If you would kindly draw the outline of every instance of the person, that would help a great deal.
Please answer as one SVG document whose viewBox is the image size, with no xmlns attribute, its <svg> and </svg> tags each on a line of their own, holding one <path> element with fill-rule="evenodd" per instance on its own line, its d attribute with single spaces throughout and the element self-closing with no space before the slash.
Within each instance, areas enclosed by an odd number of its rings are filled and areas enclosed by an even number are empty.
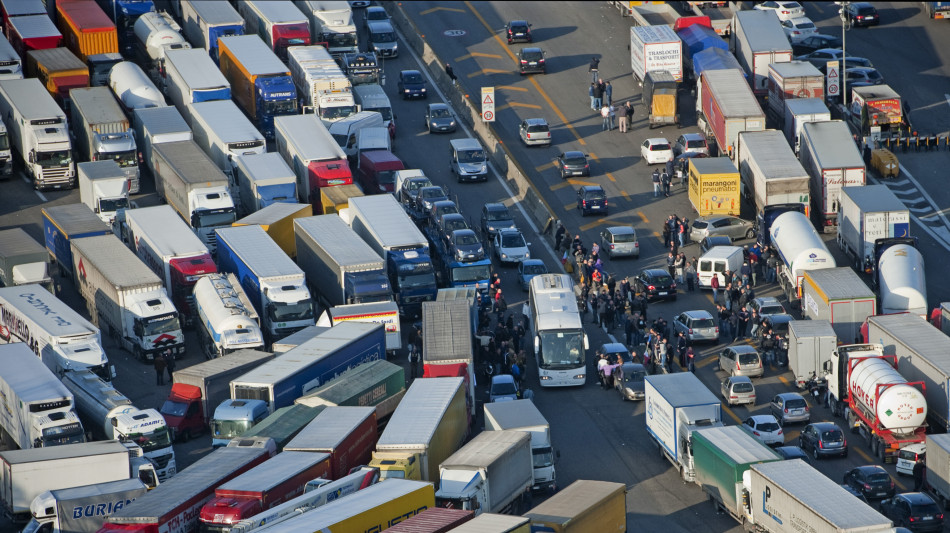
<svg viewBox="0 0 950 533">
<path fill-rule="evenodd" d="M 520 365 L 516 361 L 511 364 L 511 373 L 516 382 L 519 389 L 520 389 L 522 380 L 522 374 Z"/>
<path fill-rule="evenodd" d="M 661 179 L 663 191 L 666 197 L 670 197 L 671 185 L 671 179 L 668 173 L 664 170 L 661 174 Z"/>
<path fill-rule="evenodd" d="M 596 57 L 592 57 L 589 66 L 589 72 L 591 75 L 591 79 L 592 83 L 596 83 L 599 77 L 599 66 L 600 60 Z"/>
<path fill-rule="evenodd" d="M 696 270 L 693 261 L 688 261 L 685 270 L 685 275 L 686 279 L 687 289 L 690 292 L 694 291 L 694 279 L 696 274 Z"/>
<path fill-rule="evenodd" d="M 688 229 L 688 226 L 685 220 L 679 222 L 678 226 L 678 230 L 679 246 L 684 248 L 686 245 L 686 237 Z"/>
<path fill-rule="evenodd" d="M 413 342 L 410 346 L 409 360 L 410 364 L 410 379 L 413 380 L 418 377 L 418 365 L 421 358 L 420 350 L 419 351 L 415 342 Z"/>
<path fill-rule="evenodd" d="M 605 355 L 600 353 L 597 365 L 598 377 L 599 377 L 604 388 L 606 389 L 606 376 L 605 374 L 606 368 L 609 364 Z"/>
<path fill-rule="evenodd" d="M 602 130 L 607 130 L 608 132 L 611 128 L 610 119 L 610 108 L 608 105 L 604 104 L 601 108 L 600 112 L 603 120 L 602 125 Z"/>
<path fill-rule="evenodd" d="M 712 289 L 713 293 L 713 300 L 714 304 L 718 302 L 718 293 L 720 286 L 719 281 L 718 274 L 714 273 L 711 278 L 710 285 Z"/>
<path fill-rule="evenodd" d="M 164 374 L 166 369 L 167 363 L 164 354 L 158 354 L 154 357 L 154 361 L 153 361 L 156 374 L 156 385 L 160 386 L 164 386 Z"/>
<path fill-rule="evenodd" d="M 502 294 L 501 288 L 497 290 L 495 303 L 494 308 L 498 322 L 501 323 L 504 315 L 507 310 L 507 305 L 504 297 Z"/>
<path fill-rule="evenodd" d="M 924 477 L 925 473 L 925 466 L 924 462 L 918 458 L 914 465 L 912 473 L 913 473 L 914 485 L 914 492 L 919 492 L 923 486 Z"/>
<path fill-rule="evenodd" d="M 166 363 L 166 369 L 169 383 L 174 383 L 173 373 L 176 367 L 176 364 L 174 356 L 170 354 L 165 355 Z"/>
<path fill-rule="evenodd" d="M 596 102 L 594 94 L 595 87 L 596 83 L 592 82 L 589 89 L 590 105 L 592 110 L 596 110 L 595 104 Z"/>
<path fill-rule="evenodd" d="M 620 132 L 625 133 L 628 131 L 628 125 L 632 123 L 633 111 L 633 107 L 629 99 L 623 106 L 621 110 L 621 115 L 619 119 L 619 128 Z"/>
<path fill-rule="evenodd" d="M 457 86 L 457 77 L 454 72 L 454 70 L 449 63 L 445 63 L 445 70 L 446 74 L 452 82 L 453 86 Z"/>
<path fill-rule="evenodd" d="M 677 283 L 682 284 L 684 283 L 684 279 L 686 263 L 685 253 L 680 253 L 677 257 L 675 262 L 675 266 L 677 281 Z"/>
<path fill-rule="evenodd" d="M 679 363 L 682 368 L 686 368 L 687 364 L 686 358 L 687 340 L 683 332 L 681 330 L 678 334 L 677 345 L 677 350 L 679 359 Z"/>
<path fill-rule="evenodd" d="M 594 109 L 599 110 L 603 107 L 602 103 L 603 91 L 603 85 L 595 80 L 595 83 L 593 88 L 594 102 Z"/>
<path fill-rule="evenodd" d="M 564 238 L 566 233 L 566 229 L 563 224 L 559 221 L 557 223 L 558 228 L 555 233 L 555 250 L 561 249 L 560 248 L 561 243 Z"/>
<path fill-rule="evenodd" d="M 616 117 L 616 107 L 609 103 L 608 102 L 609 110 L 610 132 L 615 127 Z M 609 88 L 609 81 L 608 86 Z"/>
<path fill-rule="evenodd" d="M 660 178 L 660 174 L 658 169 L 654 169 L 652 176 L 652 181 L 654 189 L 654 197 L 658 197 L 660 192 L 661 183 Z"/>
<path fill-rule="evenodd" d="M 694 373 L 695 373 L 695 356 L 694 351 L 692 346 L 689 346 L 686 351 L 688 371 Z"/>
<path fill-rule="evenodd" d="M 675 275 L 676 265 L 676 257 L 672 251 L 668 253 L 667 261 L 667 268 L 670 276 L 672 279 Z"/>
</svg>

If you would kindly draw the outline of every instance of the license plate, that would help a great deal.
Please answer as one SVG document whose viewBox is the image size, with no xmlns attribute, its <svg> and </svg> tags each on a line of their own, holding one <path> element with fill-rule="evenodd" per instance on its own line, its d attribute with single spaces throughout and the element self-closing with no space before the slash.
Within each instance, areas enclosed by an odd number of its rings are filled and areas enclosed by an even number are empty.
<svg viewBox="0 0 950 533">
<path fill-rule="evenodd" d="M 529 65 L 534 66 L 538 65 L 537 64 L 537 62 L 529 62 Z"/>
<path fill-rule="evenodd" d="M 658 295 L 663 296 L 667 295 L 669 293 L 665 292 L 659 292 Z"/>
<path fill-rule="evenodd" d="M 581 171 L 574 171 L 573 170 L 572 175 L 583 175 L 583 172 Z"/>
<path fill-rule="evenodd" d="M 600 209 L 601 206 L 597 205 L 593 205 L 592 208 L 593 209 Z"/>
<path fill-rule="evenodd" d="M 927 515 L 922 517 L 922 520 L 932 520 L 933 518 L 933 516 L 931 515 Z"/>
<path fill-rule="evenodd" d="M 878 496 L 882 496 L 886 495 L 886 492 L 879 492 L 875 494 Z"/>
</svg>

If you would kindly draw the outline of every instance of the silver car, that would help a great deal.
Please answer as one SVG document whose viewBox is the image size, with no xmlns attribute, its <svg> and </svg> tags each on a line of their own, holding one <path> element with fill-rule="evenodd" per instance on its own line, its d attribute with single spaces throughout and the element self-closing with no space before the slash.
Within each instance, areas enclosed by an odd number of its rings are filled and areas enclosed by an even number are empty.
<svg viewBox="0 0 950 533">
<path fill-rule="evenodd" d="M 678 156 L 684 153 L 691 152 L 709 155 L 707 142 L 705 136 L 701 133 L 687 133 L 679 136 L 674 143 L 673 148 L 674 155 Z"/>
<path fill-rule="evenodd" d="M 601 239 L 601 248 L 607 252 L 608 257 L 613 258 L 617 256 L 632 256 L 639 259 L 639 245 L 636 232 L 634 228 L 630 226 L 613 226 L 605 229 L 600 233 Z"/>
<path fill-rule="evenodd" d="M 721 385 L 721 395 L 728 405 L 733 405 L 744 404 L 755 405 L 756 401 L 756 394 L 754 386 L 748 376 L 731 376 L 722 380 Z"/>
<path fill-rule="evenodd" d="M 708 341 L 717 342 L 719 337 L 719 331 L 713 316 L 708 311 L 702 310 L 693 310 L 684 312 L 675 317 L 673 323 L 675 336 L 682 332 L 687 339 L 691 342 Z"/>
<path fill-rule="evenodd" d="M 791 423 L 803 422 L 807 424 L 810 422 L 810 410 L 805 399 L 800 394 L 793 392 L 787 392 L 776 395 L 770 403 L 769 408 L 770 412 L 782 426 Z"/>
<path fill-rule="evenodd" d="M 697 218 L 692 223 L 690 238 L 694 242 L 699 242 L 704 238 L 710 236 L 727 236 L 733 241 L 744 239 L 750 239 L 755 237 L 756 231 L 752 222 L 733 216 L 713 216 Z"/>
<path fill-rule="evenodd" d="M 784 307 L 778 299 L 774 297 L 758 297 L 749 302 L 746 309 L 750 312 L 754 310 L 762 317 L 778 314 L 786 314 L 786 311 Z"/>
<path fill-rule="evenodd" d="M 545 119 L 541 118 L 530 118 L 522 121 L 519 127 L 519 134 L 522 141 L 525 145 L 551 145 L 551 134 L 549 126 Z"/>
<path fill-rule="evenodd" d="M 732 376 L 738 376 L 761 377 L 764 373 L 764 369 L 760 355 L 752 346 L 739 344 L 725 348 L 721 353 L 719 359 L 719 365 L 721 370 Z"/>
<path fill-rule="evenodd" d="M 530 244 L 525 241 L 524 237 L 520 231 L 516 229 L 503 229 L 496 232 L 493 247 L 498 258 L 502 264 L 512 264 L 519 263 L 531 257 L 529 249 Z"/>
</svg>

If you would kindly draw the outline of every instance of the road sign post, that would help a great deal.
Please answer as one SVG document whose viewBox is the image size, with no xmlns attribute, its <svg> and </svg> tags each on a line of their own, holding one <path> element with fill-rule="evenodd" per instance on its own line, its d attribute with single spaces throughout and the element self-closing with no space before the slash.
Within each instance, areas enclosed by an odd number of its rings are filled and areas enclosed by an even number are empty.
<svg viewBox="0 0 950 533">
<path fill-rule="evenodd" d="M 840 74 L 839 61 L 828 61 L 826 68 L 827 75 L 826 86 L 826 94 L 830 100 L 831 99 L 841 95 Z"/>
<path fill-rule="evenodd" d="M 482 118 L 484 122 L 495 122 L 495 92 L 494 87 L 481 87 L 481 102 Z"/>
</svg>

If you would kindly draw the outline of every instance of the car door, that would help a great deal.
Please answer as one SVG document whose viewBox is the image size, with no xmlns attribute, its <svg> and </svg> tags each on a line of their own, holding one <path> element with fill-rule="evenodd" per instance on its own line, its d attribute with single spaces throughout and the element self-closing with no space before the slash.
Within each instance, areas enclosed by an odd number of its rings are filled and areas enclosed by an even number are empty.
<svg viewBox="0 0 950 533">
<path fill-rule="evenodd" d="M 783 401 L 780 396 L 776 396 L 770 403 L 770 413 L 778 420 L 782 420 Z"/>
<path fill-rule="evenodd" d="M 641 148 L 641 156 L 649 161 L 650 159 L 650 144 L 648 140 L 642 143 Z"/>
<path fill-rule="evenodd" d="M 721 352 L 720 356 L 719 367 L 720 365 L 720 370 L 730 372 L 727 369 L 727 365 L 731 369 L 730 353 L 730 349 L 726 349 Z"/>
<path fill-rule="evenodd" d="M 688 321 L 689 319 L 687 315 L 684 313 L 677 316 L 674 320 L 674 334 L 681 332 L 687 332 L 689 327 Z"/>
</svg>

